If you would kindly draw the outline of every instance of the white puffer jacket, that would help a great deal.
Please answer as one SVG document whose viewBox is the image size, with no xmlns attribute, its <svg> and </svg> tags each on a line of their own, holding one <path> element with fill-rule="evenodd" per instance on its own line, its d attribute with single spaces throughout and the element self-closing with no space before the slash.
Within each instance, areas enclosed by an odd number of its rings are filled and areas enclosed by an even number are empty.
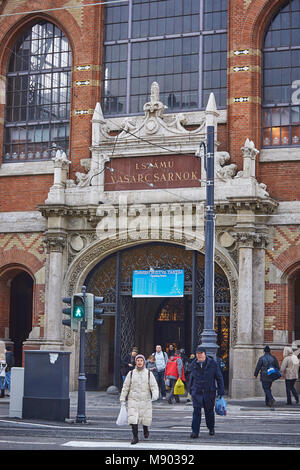
<svg viewBox="0 0 300 470">
<path fill-rule="evenodd" d="M 159 395 L 159 391 L 157 383 L 153 373 L 145 368 L 140 369 L 136 368 L 131 372 L 128 373 L 123 385 L 120 397 L 120 401 L 124 403 L 128 395 L 128 424 L 141 424 L 145 426 L 150 426 L 152 422 L 152 402 L 158 399 Z M 150 390 L 152 394 L 152 399 L 151 397 Z"/>
</svg>

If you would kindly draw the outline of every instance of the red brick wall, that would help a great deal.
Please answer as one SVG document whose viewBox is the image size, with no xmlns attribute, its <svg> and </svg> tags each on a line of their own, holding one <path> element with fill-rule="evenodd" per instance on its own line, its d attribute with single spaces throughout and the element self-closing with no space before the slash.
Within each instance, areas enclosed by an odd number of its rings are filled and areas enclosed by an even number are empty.
<svg viewBox="0 0 300 470">
<path fill-rule="evenodd" d="M 53 184 L 53 175 L 34 175 L 30 176 L 22 176 L 0 177 L 0 212 L 19 211 L 28 211 L 36 210 L 36 205 L 44 202 L 47 197 L 50 188 Z"/>
</svg>

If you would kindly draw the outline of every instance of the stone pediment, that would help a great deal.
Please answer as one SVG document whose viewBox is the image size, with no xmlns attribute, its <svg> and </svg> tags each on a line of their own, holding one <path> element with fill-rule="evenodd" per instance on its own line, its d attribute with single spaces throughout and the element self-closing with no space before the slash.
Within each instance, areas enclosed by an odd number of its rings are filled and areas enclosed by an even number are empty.
<svg viewBox="0 0 300 470">
<path fill-rule="evenodd" d="M 269 198 L 266 186 L 256 180 L 255 173 L 256 158 L 259 152 L 248 138 L 241 149 L 243 153 L 243 168 L 239 172 L 236 164 L 230 162 L 230 154 L 225 151 L 218 151 L 217 131 L 219 114 L 212 92 L 205 111 L 201 112 L 197 127 L 191 128 L 186 126 L 186 117 L 184 113 L 165 114 L 166 106 L 159 100 L 159 86 L 155 81 L 151 88 L 150 100 L 143 107 L 144 115 L 113 119 L 104 117 L 99 102 L 96 106 L 92 120 L 92 135 L 91 158 L 80 160 L 84 171 L 76 171 L 76 180 L 67 179 L 68 162 L 58 154 L 54 160 L 55 173 L 54 184 L 50 190 L 46 204 L 64 204 L 75 206 L 103 203 L 116 204 L 120 196 L 125 194 L 128 203 L 151 203 L 159 201 L 171 202 L 186 201 L 204 201 L 206 197 L 206 175 L 203 155 L 200 151 L 200 142 L 206 142 L 206 131 L 208 126 L 212 126 L 214 130 L 215 199 L 216 203 L 243 197 L 250 198 Z M 193 184 L 173 186 L 170 191 L 167 185 L 158 187 L 152 182 L 140 188 L 136 185 L 143 179 L 143 174 L 139 175 L 140 180 L 134 175 L 135 167 L 144 167 L 148 173 L 147 182 L 150 178 L 148 169 L 154 166 L 153 161 L 158 158 L 162 158 L 165 165 L 170 156 L 176 163 L 197 156 L 200 161 L 194 163 L 195 167 L 201 166 L 199 177 L 193 170 Z M 113 175 L 115 187 L 111 189 L 105 185 L 105 170 Z M 129 183 L 125 188 L 118 188 L 118 176 L 123 172 Z M 131 159 L 119 170 L 120 160 Z M 185 172 L 189 167 L 187 160 L 183 167 Z M 130 167 L 132 182 L 127 176 Z M 164 181 L 174 181 L 166 177 L 164 173 Z M 142 164 L 138 163 L 140 158 L 145 159 Z M 198 178 L 199 186 L 194 181 Z"/>
<path fill-rule="evenodd" d="M 199 142 L 205 138 L 206 124 L 205 116 L 203 116 L 197 128 L 192 130 L 186 128 L 187 121 L 184 113 L 171 114 L 165 114 L 166 107 L 159 99 L 159 87 L 157 83 L 153 81 L 151 89 L 150 101 L 143 106 L 144 116 L 137 116 L 127 117 L 116 126 L 115 121 L 104 118 L 100 104 L 97 102 L 92 121 L 93 134 L 91 151 L 95 150 L 99 146 L 107 152 L 113 147 L 115 156 L 122 152 L 122 157 L 126 156 L 127 150 L 132 156 L 138 146 L 138 154 L 152 154 L 157 153 L 161 154 L 183 149 L 187 150 L 187 147 L 194 148 Z M 161 142 L 161 146 L 154 148 L 153 143 Z"/>
</svg>

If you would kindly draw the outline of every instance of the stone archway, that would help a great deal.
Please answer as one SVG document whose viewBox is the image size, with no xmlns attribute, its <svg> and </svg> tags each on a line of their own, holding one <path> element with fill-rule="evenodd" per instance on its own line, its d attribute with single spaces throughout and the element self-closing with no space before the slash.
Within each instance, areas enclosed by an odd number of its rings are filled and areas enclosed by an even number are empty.
<svg viewBox="0 0 300 470">
<path fill-rule="evenodd" d="M 31 274 L 21 266 L 9 266 L 2 272 L 0 280 L 1 306 L 1 311 L 2 323 L 4 330 L 1 335 L 7 342 L 12 344 L 15 358 L 15 365 L 21 368 L 23 361 L 23 344 L 28 338 L 33 326 L 34 280 Z"/>
<path fill-rule="evenodd" d="M 75 292 L 80 290 L 88 275 L 94 267 L 118 251 L 140 246 L 142 244 L 148 244 L 152 242 L 148 240 L 139 240 L 139 242 L 130 240 L 121 240 L 118 239 L 102 242 L 97 241 L 89 246 L 73 260 L 65 276 L 64 284 L 66 295 L 71 295 Z M 230 347 L 231 349 L 236 339 L 237 317 L 237 296 L 238 292 L 237 285 L 237 271 L 233 261 L 224 251 L 220 246 L 216 246 L 215 261 L 224 273 L 228 281 L 230 292 L 230 328 L 231 336 Z M 65 329 L 64 343 L 68 346 L 72 347 L 74 343 L 74 335 Z M 184 244 L 173 240 L 167 242 L 184 248 Z M 155 240 L 154 243 L 165 243 L 165 240 Z M 114 329 L 114 325 L 110 325 L 110 329 Z"/>
</svg>

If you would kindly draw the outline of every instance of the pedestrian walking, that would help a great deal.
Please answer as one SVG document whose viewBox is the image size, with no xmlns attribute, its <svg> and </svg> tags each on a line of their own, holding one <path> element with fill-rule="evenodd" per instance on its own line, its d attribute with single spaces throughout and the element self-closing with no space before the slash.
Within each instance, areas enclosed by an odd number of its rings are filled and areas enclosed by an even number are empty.
<svg viewBox="0 0 300 470">
<path fill-rule="evenodd" d="M 151 354 L 146 361 L 146 368 L 151 371 L 156 379 L 157 381 L 157 370 L 155 358 L 153 354 Z"/>
<path fill-rule="evenodd" d="M 175 349 L 173 344 L 169 344 L 168 353 L 167 351 L 168 357 L 169 359 L 172 355 L 173 357 L 175 353 Z"/>
<path fill-rule="evenodd" d="M 272 407 L 276 401 L 272 395 L 271 388 L 273 381 L 271 377 L 267 373 L 269 368 L 273 367 L 279 370 L 279 364 L 277 358 L 271 354 L 268 344 L 264 349 L 264 355 L 259 358 L 255 369 L 254 376 L 256 379 L 260 371 L 260 378 L 265 395 L 265 402 L 266 406 Z"/>
<path fill-rule="evenodd" d="M 13 352 L 11 351 L 11 347 L 8 345 L 7 344 L 5 351 L 6 368 L 5 371 L 5 388 L 9 389 L 8 390 L 8 394 L 10 395 L 11 385 L 11 368 L 14 367 L 15 361 Z"/>
<path fill-rule="evenodd" d="M 186 381 L 186 389 L 188 393 L 187 396 L 187 401 L 191 401 L 191 396 L 189 390 L 189 379 L 191 371 L 191 366 L 193 362 L 195 359 L 195 354 L 190 354 L 190 355 L 186 362 L 184 366 L 184 369 Z"/>
<path fill-rule="evenodd" d="M 214 359 L 207 356 L 205 347 L 198 346 L 196 350 L 196 360 L 192 361 L 189 383 L 189 391 L 192 397 L 193 403 L 192 432 L 190 436 L 192 438 L 198 438 L 200 429 L 202 407 L 204 410 L 206 425 L 209 431 L 209 435 L 215 435 L 215 419 L 214 406 L 215 408 L 216 391 L 219 397 L 224 396 L 224 383 L 222 374 L 219 367 Z"/>
<path fill-rule="evenodd" d="M 136 356 L 138 353 L 138 349 L 137 347 L 133 347 L 131 353 L 127 354 L 121 361 L 121 373 L 123 381 L 123 383 L 129 371 L 133 370 L 135 367 L 135 360 Z"/>
<path fill-rule="evenodd" d="M 4 398 L 5 396 L 5 375 L 6 375 L 5 371 L 6 367 L 6 363 L 5 360 L 1 359 L 3 360 L 0 359 L 0 398 Z"/>
<path fill-rule="evenodd" d="M 283 351 L 283 355 L 284 359 L 281 365 L 280 372 L 285 375 L 285 380 L 287 401 L 287 405 L 291 405 L 292 403 L 291 395 L 293 395 L 295 399 L 296 403 L 299 403 L 299 397 L 297 392 L 295 388 L 295 383 L 298 378 L 299 370 L 299 360 L 297 356 L 293 354 L 293 351 L 291 347 L 285 347 Z"/>
<path fill-rule="evenodd" d="M 162 351 L 162 349 L 161 345 L 156 345 L 156 350 L 153 354 L 154 360 L 155 358 L 156 368 L 156 372 L 155 377 L 157 381 L 161 396 L 163 400 L 166 399 L 165 375 L 165 371 L 168 360 L 168 356 L 167 353 Z"/>
<path fill-rule="evenodd" d="M 120 397 L 120 401 L 123 406 L 127 398 L 128 400 L 128 423 L 132 428 L 132 432 L 133 436 L 131 444 L 135 444 L 139 442 L 138 437 L 138 424 L 143 424 L 143 429 L 144 437 L 149 438 L 149 427 L 152 423 L 152 402 L 158 399 L 159 395 L 159 391 L 156 379 L 151 371 L 146 369 L 145 364 L 145 357 L 139 353 L 135 359 L 135 366 L 134 370 L 128 373 L 124 381 Z"/>
<path fill-rule="evenodd" d="M 185 381 L 185 377 L 184 372 L 183 363 L 178 350 L 175 350 L 175 354 L 169 358 L 166 368 L 165 373 L 165 379 L 169 381 L 170 385 L 170 391 L 167 398 L 169 404 L 173 404 L 172 403 L 174 397 L 177 404 L 180 402 L 179 396 L 174 394 L 174 388 L 176 383 L 179 377 L 183 381 Z"/>
</svg>

